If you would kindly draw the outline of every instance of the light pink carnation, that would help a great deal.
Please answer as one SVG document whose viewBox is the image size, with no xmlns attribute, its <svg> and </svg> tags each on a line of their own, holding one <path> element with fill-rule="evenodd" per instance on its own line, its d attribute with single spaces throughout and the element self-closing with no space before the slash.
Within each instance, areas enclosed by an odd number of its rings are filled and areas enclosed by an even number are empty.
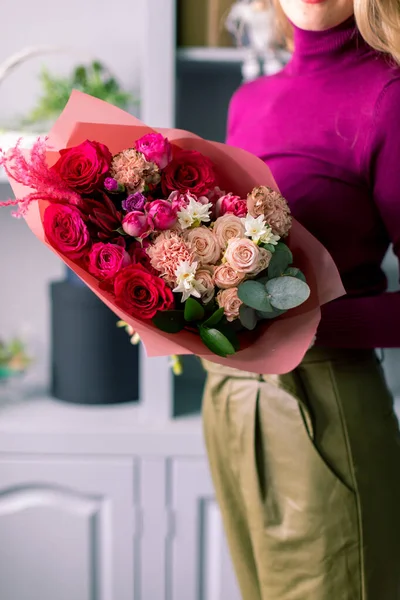
<svg viewBox="0 0 400 600">
<path fill-rule="evenodd" d="M 238 217 L 229 213 L 218 218 L 217 219 L 214 224 L 214 232 L 222 248 L 226 247 L 230 239 L 237 238 L 243 238 L 245 234 L 245 228 L 242 220 Z"/>
<path fill-rule="evenodd" d="M 233 287 L 237 287 L 243 280 L 246 274 L 242 272 L 238 272 L 234 269 L 227 263 L 224 263 L 216 268 L 214 273 L 214 277 L 215 285 L 221 289 L 228 289 Z"/>
<path fill-rule="evenodd" d="M 237 238 L 235 239 L 230 239 L 225 254 L 225 259 L 227 262 L 235 271 L 247 274 L 253 274 L 258 271 L 260 264 L 260 251 L 258 246 L 250 240 L 246 238 L 241 239 Z"/>
<path fill-rule="evenodd" d="M 215 234 L 207 227 L 201 226 L 190 230 L 185 234 L 185 238 L 196 257 L 196 260 L 201 264 L 215 264 L 219 261 L 222 252 L 221 247 Z"/>
<path fill-rule="evenodd" d="M 292 219 L 290 214 L 290 210 L 286 201 L 278 192 L 266 186 L 259 186 L 252 190 L 247 199 L 247 204 L 249 212 L 253 217 L 263 215 L 267 224 L 270 226 L 274 234 L 283 237 L 287 235 L 291 227 Z"/>
<path fill-rule="evenodd" d="M 239 310 L 242 303 L 238 296 L 238 288 L 233 288 L 222 290 L 218 293 L 216 298 L 219 306 L 220 307 L 224 308 L 224 312 L 225 316 L 228 321 L 233 321 L 239 317 Z"/>
<path fill-rule="evenodd" d="M 164 231 L 154 241 L 152 245 L 147 249 L 147 253 L 150 258 L 151 266 L 161 274 L 170 285 L 175 285 L 176 281 L 175 271 L 181 262 L 186 261 L 190 263 L 194 262 L 194 258 L 193 254 L 184 240 L 177 232 L 171 231 Z"/>
<path fill-rule="evenodd" d="M 202 297 L 202 301 L 207 304 L 214 297 L 215 291 L 214 276 L 213 278 L 214 271 L 214 267 L 211 265 L 202 265 L 196 272 L 196 280 L 202 284 L 205 288 L 205 292 L 203 292 Z"/>
<path fill-rule="evenodd" d="M 272 253 L 268 250 L 264 249 L 266 248 L 259 247 L 259 263 L 254 275 L 256 275 L 267 269 L 271 260 L 272 256 Z"/>
<path fill-rule="evenodd" d="M 146 185 L 157 185 L 160 181 L 160 174 L 158 166 L 155 163 L 147 161 L 143 154 L 132 148 L 123 151 L 113 157 L 110 170 L 110 175 L 120 184 L 125 186 L 129 194 L 144 191 Z"/>
</svg>

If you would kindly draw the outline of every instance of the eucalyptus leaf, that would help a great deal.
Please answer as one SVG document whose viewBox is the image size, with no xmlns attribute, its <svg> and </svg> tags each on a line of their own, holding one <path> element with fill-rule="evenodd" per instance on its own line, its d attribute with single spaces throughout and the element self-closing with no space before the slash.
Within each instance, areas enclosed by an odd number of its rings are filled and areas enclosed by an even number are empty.
<svg viewBox="0 0 400 600">
<path fill-rule="evenodd" d="M 247 306 L 254 309 L 264 311 L 272 310 L 265 285 L 264 285 L 258 281 L 254 281 L 248 280 L 239 285 L 238 290 L 238 298 Z"/>
<path fill-rule="evenodd" d="M 285 271 L 284 275 L 294 277 L 303 281 L 304 282 L 306 282 L 306 278 L 305 276 L 300 269 L 294 267 L 290 267 Z"/>
<path fill-rule="evenodd" d="M 205 314 L 205 311 L 202 305 L 198 301 L 193 298 L 189 297 L 185 302 L 184 311 L 184 319 L 189 322 L 193 321 L 197 321 L 202 320 Z"/>
<path fill-rule="evenodd" d="M 282 275 L 293 261 L 293 256 L 290 250 L 286 244 L 279 242 L 275 248 L 275 252 L 272 256 L 268 269 L 268 274 L 270 279 L 278 277 Z"/>
<path fill-rule="evenodd" d="M 268 293 L 271 304 L 273 307 L 281 310 L 288 310 L 296 307 L 304 303 L 309 297 L 310 293 L 310 289 L 308 285 L 298 278 L 287 276 L 283 276 L 270 280 L 265 286 Z"/>
<path fill-rule="evenodd" d="M 223 317 L 224 315 L 224 308 L 222 307 L 220 308 L 219 308 L 205 321 L 202 324 L 203 327 L 213 327 L 219 323 Z"/>
<path fill-rule="evenodd" d="M 206 346 L 215 354 L 219 356 L 224 357 L 235 354 L 236 351 L 234 347 L 227 337 L 220 331 L 214 328 L 199 327 L 199 330 L 201 339 Z"/>
<path fill-rule="evenodd" d="M 181 331 L 185 326 L 184 312 L 180 310 L 169 310 L 167 311 L 160 311 L 156 314 L 152 320 L 153 324 L 159 329 L 165 332 L 170 333 L 177 333 Z"/>
<path fill-rule="evenodd" d="M 276 245 L 272 244 L 260 244 L 262 245 L 260 246 L 269 251 L 273 254 L 274 253 L 276 249 Z"/>
<path fill-rule="evenodd" d="M 257 323 L 257 315 L 255 310 L 243 304 L 240 307 L 239 312 L 239 316 L 241 324 L 248 330 L 252 330 L 256 327 Z"/>
</svg>

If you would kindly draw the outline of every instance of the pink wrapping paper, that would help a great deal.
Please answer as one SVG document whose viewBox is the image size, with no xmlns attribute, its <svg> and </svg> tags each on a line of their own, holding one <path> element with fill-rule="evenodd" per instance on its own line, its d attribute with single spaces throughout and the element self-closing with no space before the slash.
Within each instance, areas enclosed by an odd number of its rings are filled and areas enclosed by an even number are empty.
<svg viewBox="0 0 400 600">
<path fill-rule="evenodd" d="M 188 331 L 172 334 L 160 331 L 151 323 L 132 318 L 116 306 L 111 296 L 99 288 L 99 283 L 95 278 L 50 246 L 45 237 L 42 222 L 42 217 L 46 202 L 31 203 L 25 219 L 32 232 L 67 264 L 118 317 L 131 325 L 140 336 L 149 357 L 176 354 L 194 354 L 220 364 L 257 373 L 280 374 L 291 371 L 300 363 L 312 341 L 321 317 L 320 306 L 340 296 L 345 293 L 336 266 L 326 249 L 297 222 L 293 222 L 288 242 L 294 256 L 294 265 L 303 271 L 311 288 L 311 296 L 305 304 L 272 321 L 260 322 L 256 331 L 241 335 L 242 349 L 235 355 L 224 359 L 215 355 L 205 347 L 198 336 Z M 102 101 L 75 91 L 49 135 L 49 146 L 53 148 L 48 154 L 49 163 L 54 164 L 58 157 L 58 149 L 74 146 L 88 139 L 105 143 L 113 154 L 132 146 L 135 140 L 151 131 L 159 131 L 177 145 L 186 149 L 195 149 L 208 156 L 216 164 L 219 187 L 245 198 L 254 186 L 265 185 L 278 189 L 269 169 L 260 159 L 240 149 L 214 142 L 206 141 L 191 133 L 174 129 L 151 129 L 132 116 L 117 108 Z M 26 188 L 11 179 L 11 185 L 17 198 L 28 194 Z"/>
</svg>

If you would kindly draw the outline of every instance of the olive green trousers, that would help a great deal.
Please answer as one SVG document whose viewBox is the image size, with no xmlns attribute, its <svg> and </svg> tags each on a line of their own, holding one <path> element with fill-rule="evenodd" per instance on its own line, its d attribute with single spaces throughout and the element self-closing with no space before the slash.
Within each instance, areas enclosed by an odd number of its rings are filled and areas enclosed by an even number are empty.
<svg viewBox="0 0 400 600">
<path fill-rule="evenodd" d="M 361 350 L 327 350 L 312 348 L 295 372 L 282 376 L 258 375 L 204 362 L 208 375 L 203 404 L 204 431 L 213 480 L 236 573 L 244 600 L 400 600 L 400 440 L 398 424 L 380 364 L 373 351 Z"/>
</svg>

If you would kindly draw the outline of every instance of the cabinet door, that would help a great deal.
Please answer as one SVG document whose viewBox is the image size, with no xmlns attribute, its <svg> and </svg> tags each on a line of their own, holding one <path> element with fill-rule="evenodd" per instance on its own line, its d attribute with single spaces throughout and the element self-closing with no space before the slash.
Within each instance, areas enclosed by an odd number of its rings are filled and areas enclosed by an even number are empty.
<svg viewBox="0 0 400 600">
<path fill-rule="evenodd" d="M 133 595 L 133 462 L 128 460 L 46 460 L 0 460 L 0 600 L 133 600 Z"/>
<path fill-rule="evenodd" d="M 240 600 L 240 595 L 230 559 L 224 534 L 219 510 L 214 497 L 214 492 L 210 477 L 206 459 L 175 459 L 170 473 L 171 483 L 171 496 L 170 500 L 175 520 L 174 529 L 169 539 L 169 550 L 167 558 L 170 562 L 171 577 L 169 578 L 172 589 L 167 597 L 176 600 Z"/>
</svg>

